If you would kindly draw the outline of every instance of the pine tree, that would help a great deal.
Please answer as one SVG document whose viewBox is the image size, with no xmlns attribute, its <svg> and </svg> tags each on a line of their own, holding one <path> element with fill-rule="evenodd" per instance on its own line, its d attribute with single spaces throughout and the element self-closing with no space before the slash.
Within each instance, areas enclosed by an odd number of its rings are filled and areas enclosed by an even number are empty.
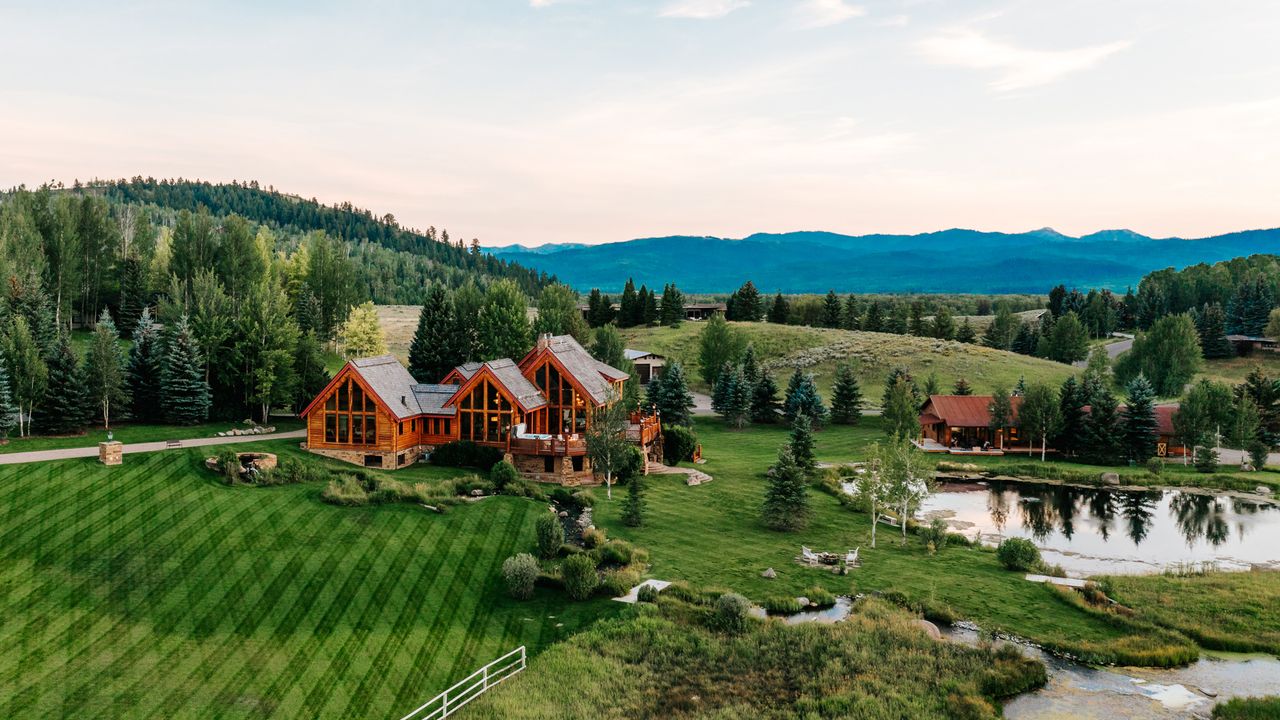
<svg viewBox="0 0 1280 720">
<path fill-rule="evenodd" d="M 1261 366 L 1255 366 L 1246 377 L 1240 392 L 1248 395 L 1256 405 L 1260 420 L 1261 430 L 1261 440 L 1269 446 L 1273 446 L 1280 442 L 1280 384 L 1263 373 Z"/>
<path fill-rule="evenodd" d="M 684 319 L 684 299 L 683 294 L 674 283 L 668 283 L 664 288 L 659 314 L 660 322 L 663 326 L 678 326 Z"/>
<path fill-rule="evenodd" d="M 620 306 L 617 321 L 620 327 L 631 327 L 637 325 L 642 312 L 633 280 L 628 278 L 620 299 Z"/>
<path fill-rule="evenodd" d="M 593 328 L 600 327 L 610 322 L 613 318 L 613 312 L 609 298 L 602 295 L 598 288 L 593 288 L 589 295 L 587 321 L 589 326 Z"/>
<path fill-rule="evenodd" d="M 855 425 L 861 421 L 863 399 L 860 386 L 851 364 L 843 362 L 837 369 L 832 390 L 831 409 L 831 418 L 834 423 L 840 424 Z"/>
<path fill-rule="evenodd" d="M 643 477 L 638 474 L 631 477 L 628 481 L 628 489 L 627 496 L 623 506 L 622 517 L 624 524 L 633 527 L 641 527 L 644 523 L 644 516 L 647 503 L 644 498 Z"/>
<path fill-rule="evenodd" d="M 315 397 L 323 390 L 331 378 L 326 370 L 323 352 L 323 346 L 312 329 L 301 333 L 296 346 L 294 364 L 294 373 L 297 379 L 293 404 L 294 412 L 300 412 Z"/>
<path fill-rule="evenodd" d="M 1235 350 L 1226 336 L 1226 317 L 1221 305 L 1217 303 L 1205 303 L 1197 321 L 1197 328 L 1203 357 L 1207 359 L 1234 357 Z"/>
<path fill-rule="evenodd" d="M 776 531 L 796 531 L 806 527 L 811 513 L 808 500 L 808 483 L 803 470 L 797 463 L 789 446 L 780 449 L 777 461 L 767 472 L 767 486 L 762 510 L 763 520 L 766 526 Z"/>
<path fill-rule="evenodd" d="M 133 332 L 133 344 L 130 350 L 126 371 L 127 388 L 131 400 L 130 414 L 135 422 L 156 423 L 162 419 L 160 406 L 161 388 L 160 381 L 163 363 L 163 349 L 159 331 L 152 320 L 149 308 L 144 308 Z"/>
<path fill-rule="evenodd" d="M 745 349 L 745 340 L 739 331 L 729 325 L 723 317 L 716 315 L 706 322 L 699 336 L 699 363 L 702 376 L 707 385 L 714 387 L 719 374 L 726 364 L 731 365 L 737 363 Z"/>
<path fill-rule="evenodd" d="M 45 358 L 49 374 L 43 399 L 36 408 L 33 425 L 44 434 L 66 435 L 81 432 L 87 423 L 86 401 L 80 364 L 71 344 L 69 333 L 61 332 L 51 354 Z"/>
<path fill-rule="evenodd" d="M 183 315 L 174 326 L 169 328 L 161 382 L 161 406 L 167 421 L 176 424 L 190 425 L 204 422 L 208 419 L 211 403 L 209 384 L 204 379 L 200 354 L 191 332 L 189 320 Z"/>
<path fill-rule="evenodd" d="M 925 397 L 929 397 L 941 394 L 940 383 L 935 372 L 931 372 L 926 378 L 923 392 Z"/>
<path fill-rule="evenodd" d="M 995 349 L 1008 350 L 1012 348 L 1015 338 L 1021 330 L 1017 319 L 1005 303 L 998 303 L 995 315 L 992 322 L 988 324 L 984 332 L 982 341 L 984 345 Z"/>
<path fill-rule="evenodd" d="M 735 320 L 753 322 L 760 320 L 763 316 L 759 293 L 752 281 L 748 280 L 735 292 L 733 307 Z"/>
<path fill-rule="evenodd" d="M 1115 396 L 1109 390 L 1103 389 L 1099 395 L 1091 399 L 1090 411 L 1085 420 L 1085 431 L 1084 454 L 1091 462 L 1104 465 L 1115 465 L 1124 457 L 1124 438 Z"/>
<path fill-rule="evenodd" d="M 890 396 L 898 380 L 902 379 L 906 381 L 911 395 L 911 403 L 918 406 L 924 401 L 909 369 L 899 366 L 892 369 L 886 379 L 882 396 L 881 407 L 885 407 L 889 404 Z"/>
<path fill-rule="evenodd" d="M 912 386 L 907 376 L 901 375 L 894 379 L 886 389 L 882 412 L 882 423 L 886 433 L 891 437 L 897 439 L 910 439 L 919 435 L 919 403 L 916 401 Z"/>
<path fill-rule="evenodd" d="M 690 411 L 694 406 L 694 399 L 688 388 L 687 381 L 682 367 L 679 362 L 672 362 L 664 368 L 663 372 L 654 380 L 650 382 L 648 390 L 648 402 L 660 415 L 662 425 L 675 425 L 688 426 L 692 424 Z"/>
<path fill-rule="evenodd" d="M 795 418 L 801 415 L 807 416 L 813 425 L 820 426 L 826 419 L 827 411 L 817 390 L 813 375 L 796 368 L 789 382 L 783 407 L 784 413 L 789 420 L 794 422 Z"/>
<path fill-rule="evenodd" d="M 821 322 L 823 327 L 832 328 L 838 328 L 841 324 L 841 306 L 840 301 L 834 290 L 829 290 L 824 301 Z"/>
<path fill-rule="evenodd" d="M 711 400 L 711 407 L 714 412 L 722 416 L 726 416 L 726 411 L 732 391 L 734 366 L 726 361 L 717 375 L 712 391 Z"/>
<path fill-rule="evenodd" d="M 1085 440 L 1086 414 L 1083 409 L 1088 403 L 1085 388 L 1071 375 L 1062 385 L 1059 394 L 1059 400 L 1061 423 L 1056 437 L 1052 443 L 1064 455 L 1073 456 L 1079 451 Z"/>
<path fill-rule="evenodd" d="M 1270 312 L 1275 305 L 1275 300 L 1270 282 L 1262 274 L 1255 274 L 1239 284 L 1226 309 L 1228 328 L 1229 332 L 1251 336 L 1261 336 L 1265 330 Z"/>
<path fill-rule="evenodd" d="M 1095 395 L 1111 386 L 1112 376 L 1110 366 L 1110 358 L 1104 346 L 1096 346 L 1091 352 L 1084 371 L 1082 375 L 1081 386 L 1085 403 L 1089 403 Z"/>
<path fill-rule="evenodd" d="M 1022 322 L 1017 328 L 1016 334 L 1013 338 L 1011 344 L 1008 348 L 1014 352 L 1025 355 L 1035 355 L 1039 338 L 1029 323 Z"/>
<path fill-rule="evenodd" d="M 992 399 L 988 405 L 989 417 L 989 429 L 993 437 L 998 437 L 999 448 L 1003 450 L 1004 446 L 1004 440 L 1008 434 L 1006 429 L 1014 425 L 1014 418 L 1010 392 L 1003 386 L 997 386 L 993 392 Z"/>
<path fill-rule="evenodd" d="M 443 284 L 437 282 L 428 289 L 409 350 L 409 372 L 418 382 L 427 383 L 439 382 L 455 367 L 468 360 L 457 346 L 459 338 L 452 300 Z"/>
<path fill-rule="evenodd" d="M 791 425 L 788 447 L 794 460 L 806 477 L 811 477 L 816 470 L 817 466 L 813 433 L 813 427 L 809 417 L 805 415 L 797 415 Z"/>
<path fill-rule="evenodd" d="M 1140 374 L 1127 384 L 1128 399 L 1122 417 L 1125 449 L 1129 459 L 1139 463 L 1144 462 L 1155 454 L 1158 437 L 1154 403 L 1154 390 L 1145 377 Z"/>
<path fill-rule="evenodd" d="M 859 304 L 855 295 L 850 294 L 846 296 L 842 312 L 841 325 L 844 329 L 856 331 L 860 329 L 860 319 Z"/>
<path fill-rule="evenodd" d="M 18 426 L 20 437 L 30 433 L 29 425 L 34 406 L 44 395 L 48 377 L 47 364 L 30 329 L 26 318 L 20 315 L 12 318 L 8 332 L 3 336 L 4 348 L 3 354 L 14 400 L 18 408 Z"/>
<path fill-rule="evenodd" d="M 752 344 L 748 344 L 743 354 L 740 365 L 744 381 L 747 383 L 748 388 L 752 390 L 760 378 L 762 370 L 757 359 L 756 353 Z"/>
<path fill-rule="evenodd" d="M 789 303 L 779 291 L 775 296 L 768 312 L 768 322 L 775 324 L 788 324 L 790 313 Z"/>
<path fill-rule="evenodd" d="M 644 294 L 646 299 L 644 303 L 641 321 L 645 326 L 653 326 L 659 323 L 659 305 L 654 290 L 647 290 Z M 643 286 L 641 290 L 646 290 Z"/>
<path fill-rule="evenodd" d="M 7 363 L 4 358 L 0 355 L 0 442 L 7 442 L 10 433 L 18 423 L 18 415 L 19 411 L 14 401 L 8 374 L 6 367 Z"/>
<path fill-rule="evenodd" d="M 778 388 L 771 374 L 767 371 L 762 371 L 758 380 L 754 385 L 751 406 L 751 422 L 762 424 L 771 424 L 776 422 L 781 409 L 781 402 L 778 396 Z"/>
<path fill-rule="evenodd" d="M 753 388 L 746 380 L 740 368 L 732 368 L 728 373 L 728 392 L 723 413 L 727 423 L 736 429 L 740 429 L 749 421 Z"/>
<path fill-rule="evenodd" d="M 967 316 L 961 322 L 957 330 L 955 338 L 957 341 L 968 344 L 975 344 L 977 340 L 976 332 Z"/>
<path fill-rule="evenodd" d="M 911 335 L 919 337 L 925 336 L 929 334 L 927 325 L 924 319 L 924 308 L 922 303 L 918 301 L 911 303 L 907 332 Z"/>
<path fill-rule="evenodd" d="M 884 321 L 881 308 L 878 301 L 872 301 L 867 310 L 862 322 L 862 330 L 870 332 L 882 332 L 884 329 Z"/>
<path fill-rule="evenodd" d="M 131 256 L 120 261 L 120 299 L 118 312 L 120 330 L 128 338 L 136 326 L 143 310 L 147 306 L 148 294 L 147 269 L 139 258 Z"/>
<path fill-rule="evenodd" d="M 953 394 L 959 396 L 968 396 L 973 395 L 973 389 L 965 378 L 959 378 L 956 382 L 953 389 Z"/>
<path fill-rule="evenodd" d="M 104 308 L 93 333 L 90 347 L 85 358 L 83 374 L 86 394 L 94 415 L 101 420 L 104 427 L 109 430 L 113 410 L 120 412 L 127 409 L 128 403 L 126 362 L 120 349 L 118 332 L 108 310 Z"/>
<path fill-rule="evenodd" d="M 954 338 L 956 334 L 956 326 L 949 309 L 945 307 L 941 307 L 936 312 L 931 325 L 931 333 L 934 338 L 946 340 L 950 340 Z"/>
</svg>

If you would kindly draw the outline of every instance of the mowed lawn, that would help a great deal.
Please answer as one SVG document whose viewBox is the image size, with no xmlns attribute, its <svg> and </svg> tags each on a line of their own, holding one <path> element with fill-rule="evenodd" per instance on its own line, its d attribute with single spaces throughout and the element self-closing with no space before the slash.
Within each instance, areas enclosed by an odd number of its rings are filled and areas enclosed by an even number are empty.
<svg viewBox="0 0 1280 720">
<path fill-rule="evenodd" d="M 513 498 L 493 497 L 438 515 L 412 505 L 341 509 L 321 503 L 317 484 L 269 488 L 225 487 L 200 466 L 200 454 L 193 450 L 128 456 L 122 467 L 106 468 L 90 460 L 0 467 L 0 716 L 8 718 L 90 717 L 275 718 L 398 717 L 491 659 L 523 643 L 535 652 L 616 608 L 608 599 L 569 605 L 557 594 L 540 591 L 534 601 L 519 604 L 505 598 L 498 569 L 506 557 L 532 547 L 534 521 L 546 505 Z M 254 443 L 253 449 L 295 453 L 296 443 Z"/>
</svg>

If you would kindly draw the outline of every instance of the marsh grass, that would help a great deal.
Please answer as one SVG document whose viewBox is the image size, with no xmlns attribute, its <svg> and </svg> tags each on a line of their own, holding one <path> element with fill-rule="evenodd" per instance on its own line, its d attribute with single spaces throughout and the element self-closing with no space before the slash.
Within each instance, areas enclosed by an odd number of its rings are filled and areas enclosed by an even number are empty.
<svg viewBox="0 0 1280 720">
<path fill-rule="evenodd" d="M 1134 609 L 1137 618 L 1176 631 L 1193 639 L 1205 648 L 1241 652 L 1266 652 L 1280 656 L 1280 571 L 1254 571 L 1250 572 L 1197 572 L 1185 575 L 1113 576 L 1105 578 L 1103 584 L 1111 598 Z"/>
</svg>

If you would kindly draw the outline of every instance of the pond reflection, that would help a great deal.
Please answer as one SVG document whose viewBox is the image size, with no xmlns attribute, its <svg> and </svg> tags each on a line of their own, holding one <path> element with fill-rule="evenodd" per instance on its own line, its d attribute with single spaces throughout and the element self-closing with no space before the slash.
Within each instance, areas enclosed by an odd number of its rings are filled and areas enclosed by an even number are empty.
<svg viewBox="0 0 1280 720">
<path fill-rule="evenodd" d="M 1123 490 L 993 481 L 980 484 L 943 485 L 922 507 L 922 514 L 944 516 L 960 531 L 992 543 L 1007 535 L 1029 538 L 1046 553 L 1046 559 L 1078 575 L 1099 572 L 1151 572 L 1176 563 L 1217 562 L 1221 567 L 1240 569 L 1255 565 L 1280 567 L 1280 509 L 1269 503 L 1260 504 L 1239 498 L 1172 490 Z"/>
</svg>

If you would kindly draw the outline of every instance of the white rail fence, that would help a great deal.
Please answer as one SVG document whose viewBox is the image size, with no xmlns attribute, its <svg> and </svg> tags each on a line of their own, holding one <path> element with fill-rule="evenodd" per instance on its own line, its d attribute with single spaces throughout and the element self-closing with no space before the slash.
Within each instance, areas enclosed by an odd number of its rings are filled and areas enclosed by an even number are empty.
<svg viewBox="0 0 1280 720">
<path fill-rule="evenodd" d="M 526 646 L 521 646 L 489 663 L 406 715 L 400 720 L 443 720 L 496 685 L 524 670 L 527 663 Z"/>
</svg>

